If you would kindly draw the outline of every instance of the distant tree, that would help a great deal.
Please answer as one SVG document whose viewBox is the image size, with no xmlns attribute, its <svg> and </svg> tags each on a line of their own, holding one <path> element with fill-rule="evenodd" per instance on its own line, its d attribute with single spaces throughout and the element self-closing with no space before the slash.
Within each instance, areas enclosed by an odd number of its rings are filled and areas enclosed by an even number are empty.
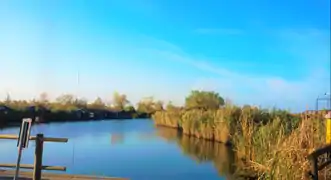
<svg viewBox="0 0 331 180">
<path fill-rule="evenodd" d="M 75 98 L 72 94 L 64 94 L 56 98 L 56 102 L 57 102 L 61 104 L 74 104 L 76 99 Z"/>
<path fill-rule="evenodd" d="M 157 101 L 154 103 L 154 110 L 156 111 L 160 111 L 164 110 L 163 105 L 164 104 L 163 101 L 159 101 L 161 100 Z"/>
<path fill-rule="evenodd" d="M 252 108 L 253 107 L 247 104 L 245 104 L 244 106 L 243 104 L 242 110 L 251 110 Z"/>
<path fill-rule="evenodd" d="M 113 95 L 113 101 L 114 109 L 120 111 L 124 110 L 124 109 L 126 106 L 127 105 L 130 103 L 127 99 L 127 96 L 125 94 L 121 94 L 117 92 L 116 91 Z"/>
<path fill-rule="evenodd" d="M 169 111 L 176 111 L 181 109 L 181 107 L 176 107 L 178 106 L 173 105 L 172 101 L 169 101 L 167 105 L 166 106 L 166 110 Z"/>
<path fill-rule="evenodd" d="M 104 109 L 105 108 L 105 104 L 99 96 L 94 102 L 90 104 L 90 107 L 98 109 Z"/>
<path fill-rule="evenodd" d="M 154 112 L 155 110 L 155 106 L 154 108 L 155 103 L 154 102 L 154 98 L 152 97 L 148 97 L 144 98 L 140 101 L 137 104 L 137 111 L 143 113 L 147 113 L 149 114 Z"/>
<path fill-rule="evenodd" d="M 135 108 L 131 105 L 126 106 L 124 109 L 126 112 L 135 112 Z"/>
<path fill-rule="evenodd" d="M 195 90 L 190 92 L 192 93 L 187 97 L 186 98 L 185 103 L 185 107 L 189 109 L 199 108 L 200 109 L 218 109 L 219 107 L 224 105 L 224 100 L 218 93 L 211 91 L 199 91 Z"/>
<path fill-rule="evenodd" d="M 169 101 L 167 105 L 166 106 L 166 110 L 169 111 L 176 109 L 175 108 L 175 107 L 172 102 L 173 101 Z"/>
<path fill-rule="evenodd" d="M 38 104 L 46 106 L 44 105 L 47 105 L 49 103 L 48 96 L 49 95 L 45 92 L 44 92 L 40 94 L 39 99 L 39 103 Z"/>
<path fill-rule="evenodd" d="M 76 100 L 75 98 L 74 105 L 78 108 L 83 109 L 87 108 L 87 104 L 88 106 L 87 100 L 86 100 L 82 98 L 77 98 Z"/>
</svg>

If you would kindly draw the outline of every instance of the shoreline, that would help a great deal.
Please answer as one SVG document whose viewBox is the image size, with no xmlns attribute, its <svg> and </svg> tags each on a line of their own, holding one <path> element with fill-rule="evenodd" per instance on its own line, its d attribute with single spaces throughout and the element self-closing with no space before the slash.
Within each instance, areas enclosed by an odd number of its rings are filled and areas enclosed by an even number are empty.
<svg viewBox="0 0 331 180">
<path fill-rule="evenodd" d="M 83 120 L 79 119 L 58 121 L 51 121 L 37 122 L 33 121 L 32 126 L 34 125 L 45 124 L 62 123 L 70 123 L 83 122 L 100 121 L 123 121 L 140 120 L 147 120 L 151 118 L 140 117 L 142 118 L 126 118 L 108 119 L 93 119 Z M 17 122 L 13 123 L 12 123 L 4 125 L 0 125 L 0 130 L 6 128 L 16 127 L 20 127 L 21 123 Z"/>
<path fill-rule="evenodd" d="M 181 137 L 183 136 L 187 136 L 189 138 L 193 138 L 207 142 L 221 144 L 232 151 L 232 153 L 236 154 L 236 152 L 235 145 L 231 143 L 226 143 L 218 141 L 214 139 L 207 139 L 202 137 L 198 137 L 193 134 L 187 134 L 183 133 L 183 131 L 181 127 L 177 127 L 169 126 L 162 124 L 155 124 L 154 122 L 154 126 L 157 128 L 162 128 L 175 130 L 178 134 L 177 135 Z M 256 180 L 258 179 L 258 175 L 254 172 L 246 172 L 242 170 L 240 170 L 236 173 L 230 175 L 234 177 L 237 179 L 243 179 Z M 233 162 L 231 166 L 238 170 L 237 167 L 240 164 L 246 164 L 246 159 L 242 158 L 238 158 L 238 156 L 236 156 L 238 162 Z"/>
</svg>

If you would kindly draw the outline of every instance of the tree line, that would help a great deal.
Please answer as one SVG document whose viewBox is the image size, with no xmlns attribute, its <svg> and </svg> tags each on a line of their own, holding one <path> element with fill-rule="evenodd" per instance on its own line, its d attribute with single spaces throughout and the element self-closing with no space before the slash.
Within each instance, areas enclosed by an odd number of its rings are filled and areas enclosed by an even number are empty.
<svg viewBox="0 0 331 180">
<path fill-rule="evenodd" d="M 53 101 L 50 101 L 47 93 L 43 93 L 39 95 L 39 98 L 31 100 L 12 100 L 9 95 L 2 101 L 0 101 L 0 125 L 3 125 L 13 123 L 20 122 L 22 118 L 29 117 L 40 119 L 43 121 L 63 121 L 78 120 L 101 119 L 121 119 L 144 118 L 149 118 L 154 112 L 163 110 L 163 101 L 156 100 L 152 97 L 147 97 L 140 100 L 135 106 L 130 101 L 125 94 L 115 92 L 112 97 L 111 103 L 106 103 L 102 98 L 98 97 L 92 102 L 89 103 L 85 98 L 79 98 L 71 94 L 62 94 Z"/>
<path fill-rule="evenodd" d="M 224 105 L 225 101 L 218 93 L 210 91 L 192 91 L 188 97 L 186 97 L 184 106 L 174 106 L 170 100 L 165 106 L 164 101 L 156 100 L 152 97 L 146 97 L 140 100 L 135 106 L 128 100 L 127 95 L 116 92 L 113 95 L 111 99 L 111 103 L 107 103 L 98 96 L 94 101 L 89 103 L 85 98 L 80 98 L 72 94 L 62 94 L 53 101 L 51 102 L 47 93 L 41 93 L 37 99 L 29 100 L 12 100 L 9 94 L 3 101 L 0 101 L 0 125 L 20 122 L 22 118 L 30 117 L 44 121 L 61 121 L 78 120 L 101 119 L 121 119 L 144 118 L 149 118 L 153 114 L 158 111 L 181 109 L 216 109 Z"/>
</svg>

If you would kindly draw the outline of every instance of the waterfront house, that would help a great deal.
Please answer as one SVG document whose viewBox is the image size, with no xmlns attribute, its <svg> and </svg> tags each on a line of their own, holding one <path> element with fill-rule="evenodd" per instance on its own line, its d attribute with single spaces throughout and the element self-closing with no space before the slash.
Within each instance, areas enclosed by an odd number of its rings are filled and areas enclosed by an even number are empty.
<svg viewBox="0 0 331 180">
<path fill-rule="evenodd" d="M 0 105 L 0 114 L 7 114 L 11 111 L 13 110 L 7 106 L 3 105 Z"/>
</svg>

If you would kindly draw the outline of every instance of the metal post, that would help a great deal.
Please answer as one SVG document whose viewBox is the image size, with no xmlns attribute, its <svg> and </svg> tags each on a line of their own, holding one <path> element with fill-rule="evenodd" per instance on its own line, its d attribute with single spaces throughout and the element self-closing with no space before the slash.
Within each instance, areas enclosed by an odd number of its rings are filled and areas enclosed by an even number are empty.
<svg viewBox="0 0 331 180">
<path fill-rule="evenodd" d="M 330 144 L 331 142 L 331 113 L 330 109 L 326 115 L 325 116 L 326 122 L 325 126 L 326 124 L 326 144 Z M 331 160 L 331 153 L 329 152 L 327 152 L 326 155 L 325 159 L 327 162 L 330 158 Z M 327 174 L 325 170 L 324 175 L 326 180 L 326 178 Z"/>
<path fill-rule="evenodd" d="M 30 134 L 31 128 L 31 124 L 32 120 L 29 118 L 25 119 L 23 119 L 22 124 L 20 128 L 19 136 L 18 139 L 17 143 L 18 151 L 18 156 L 17 160 L 16 169 L 14 177 L 14 180 L 16 180 L 20 177 L 19 176 L 20 163 L 23 149 L 28 147 Z"/>
<path fill-rule="evenodd" d="M 14 180 L 17 180 L 19 178 L 19 174 L 20 164 L 22 152 L 22 148 L 20 145 L 18 152 L 18 156 L 17 160 L 16 169 L 14 177 Z"/>
<path fill-rule="evenodd" d="M 331 144 L 331 111 L 327 111 L 329 112 L 325 115 L 326 123 L 326 143 L 327 145 Z"/>
</svg>

